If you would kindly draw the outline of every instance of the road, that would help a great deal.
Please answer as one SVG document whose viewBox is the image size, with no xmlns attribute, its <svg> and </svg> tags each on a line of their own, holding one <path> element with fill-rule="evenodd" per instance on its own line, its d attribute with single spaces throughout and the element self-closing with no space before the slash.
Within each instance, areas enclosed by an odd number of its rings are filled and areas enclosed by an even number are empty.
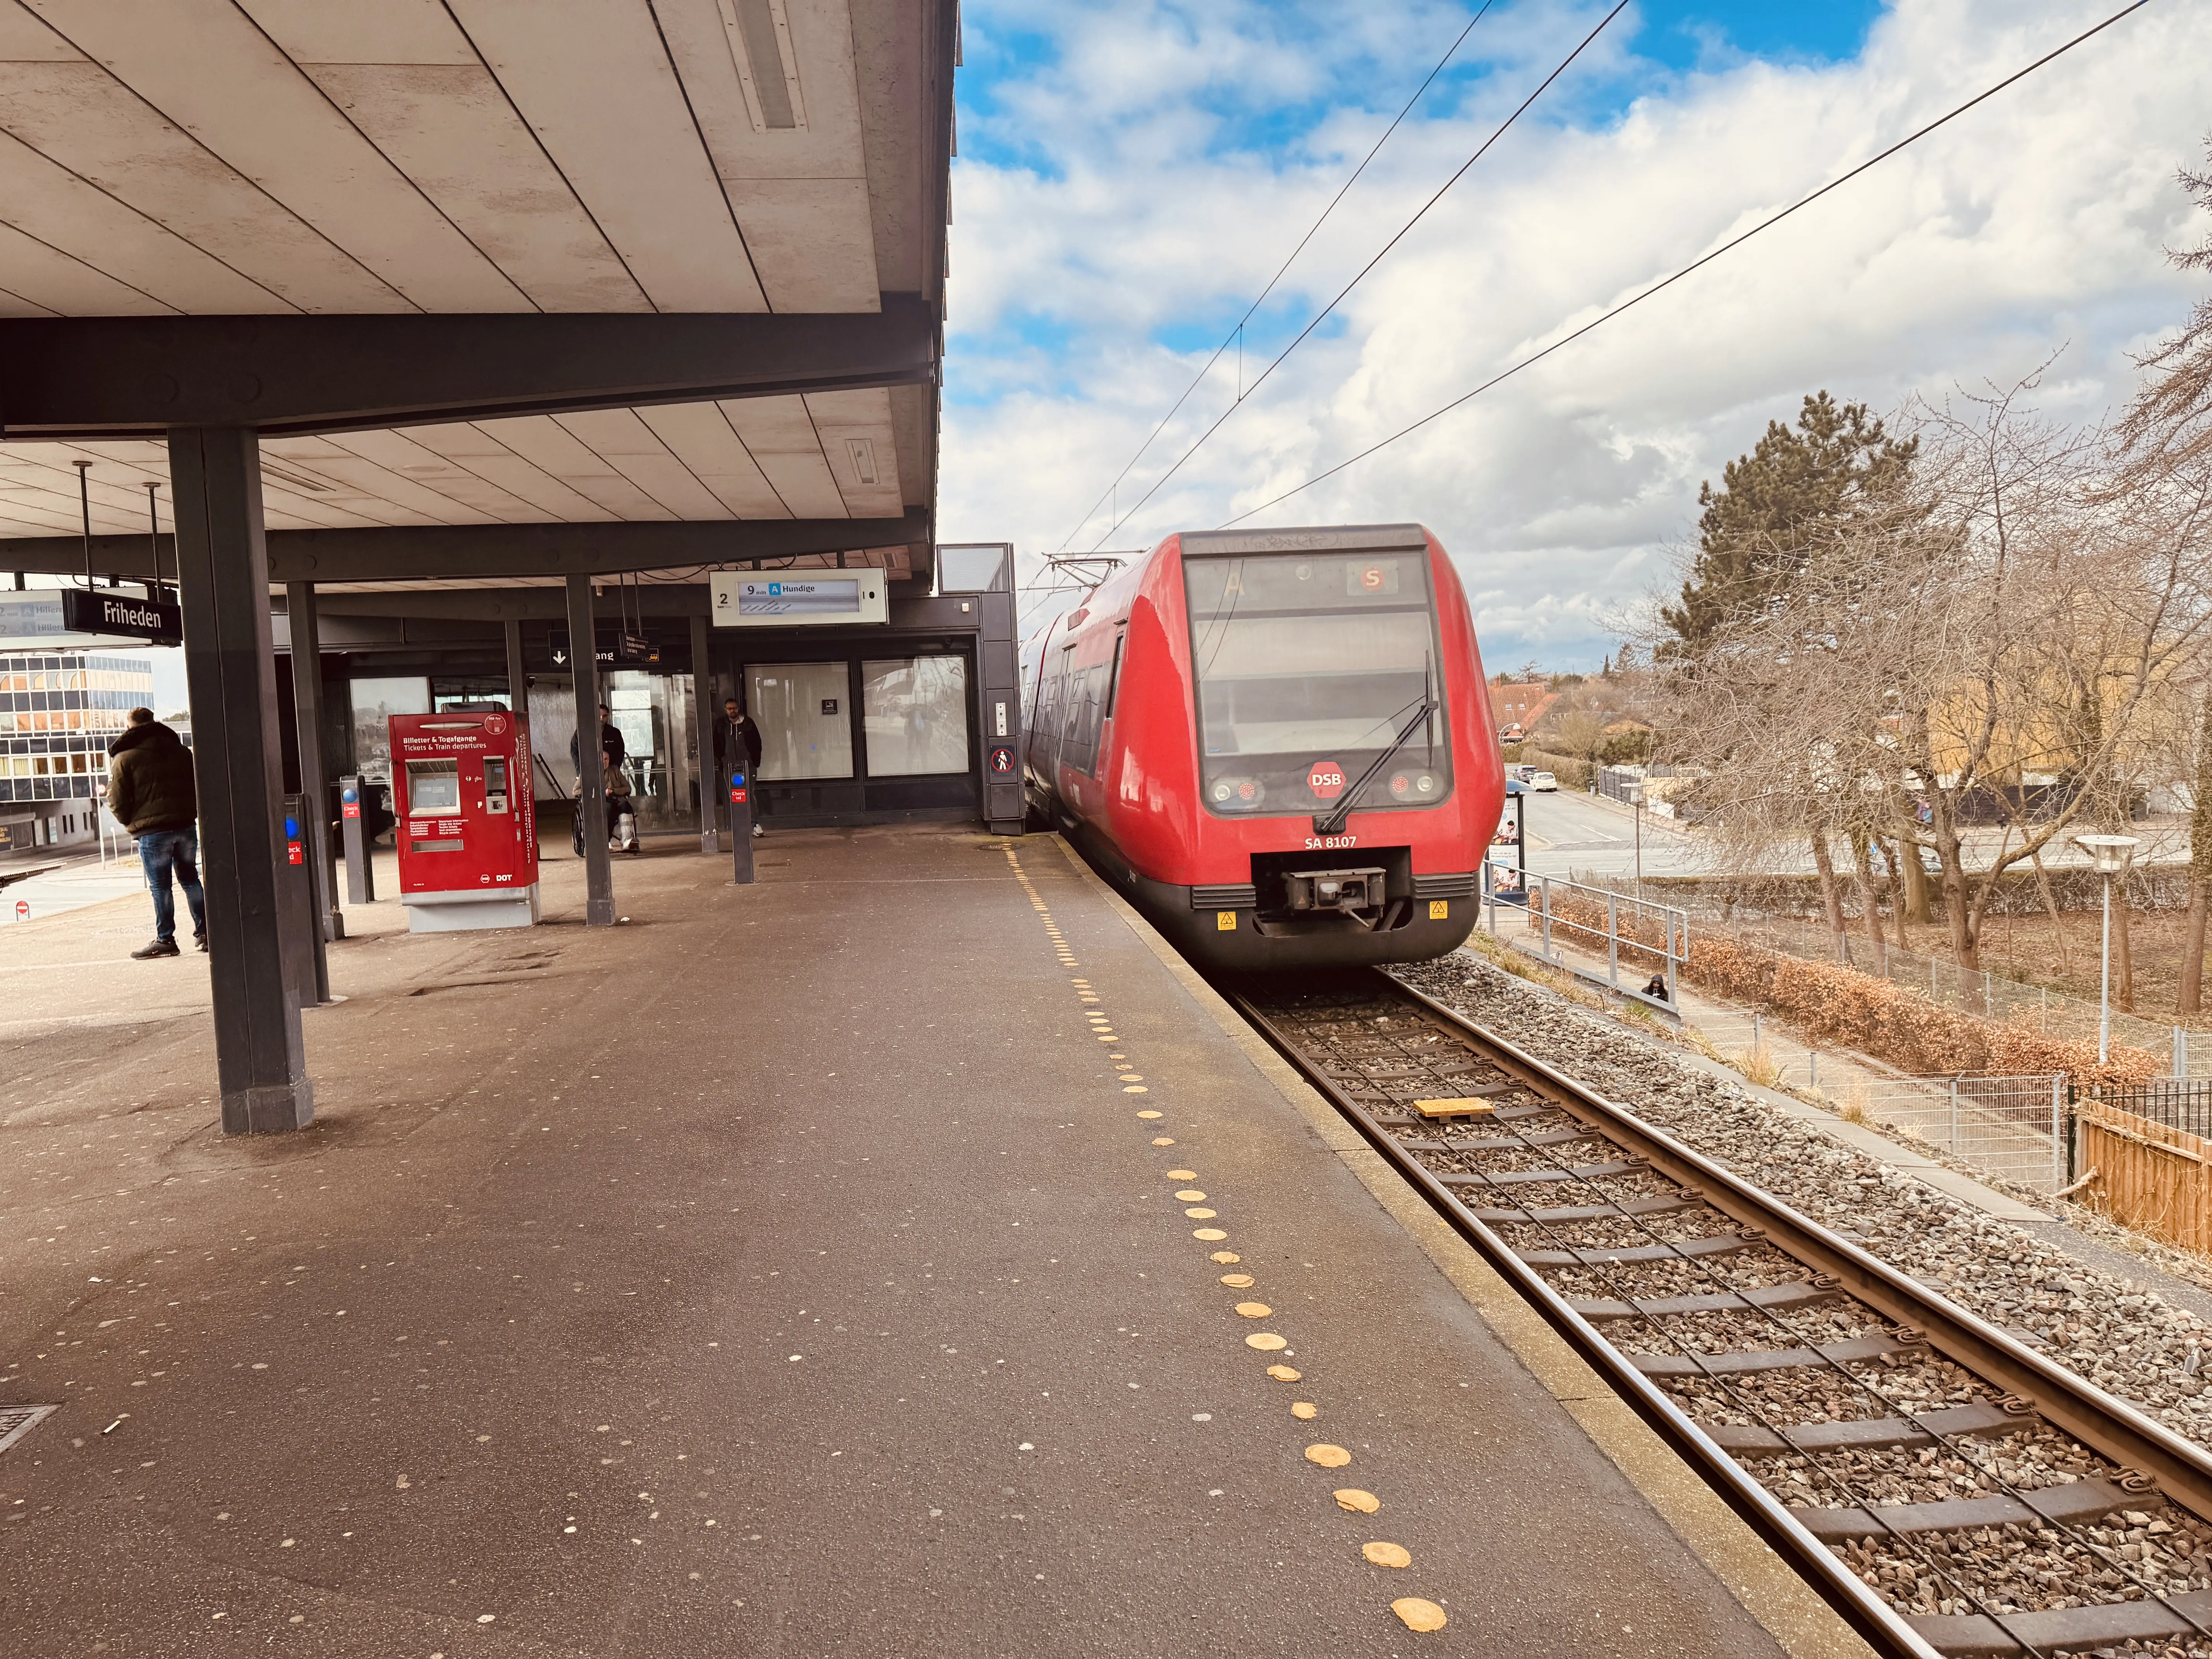
<svg viewBox="0 0 2212 1659">
<path fill-rule="evenodd" d="M 1601 797 L 1565 790 L 1524 796 L 1529 841 L 1527 866 L 1531 872 L 1564 878 L 1576 871 L 1611 875 L 1634 875 L 1637 866 L 1637 827 L 1632 808 Z M 1642 828 L 1642 869 L 1646 877 L 1709 873 L 1712 846 L 1705 836 L 1646 814 Z M 2185 863 L 2189 855 L 2189 820 L 2168 817 L 2138 821 L 2128 831 L 2140 839 L 2133 858 L 2137 865 Z M 1965 855 L 1969 869 L 1983 867 L 2008 843 L 2016 848 L 2019 837 L 1997 828 L 1975 828 L 1964 834 Z M 1776 851 L 1763 861 L 1762 874 L 1811 874 L 1813 868 L 1809 847 L 1802 842 Z M 2089 860 L 2073 842 L 2070 830 L 2042 856 L 2046 869 L 2087 867 Z"/>
<path fill-rule="evenodd" d="M 104 868 L 96 848 L 39 849 L 44 856 L 21 861 L 38 864 L 57 856 L 64 860 L 58 869 L 0 887 L 0 929 L 18 921 L 47 917 L 145 889 L 144 878 L 132 840 L 122 837 L 119 854 L 112 842 Z M 147 936 L 152 937 L 150 899 L 147 914 Z M 29 907 L 19 913 L 18 904 Z"/>
<path fill-rule="evenodd" d="M 1637 868 L 1637 827 L 1632 809 L 1603 798 L 1562 791 L 1526 795 L 1524 812 L 1529 839 L 1527 866 L 1531 872 L 1563 878 L 1578 871 L 1633 876 Z M 1671 827 L 1664 828 L 1647 815 L 1642 833 L 1642 868 L 1646 876 L 1696 873 L 1700 842 L 1688 833 Z"/>
</svg>

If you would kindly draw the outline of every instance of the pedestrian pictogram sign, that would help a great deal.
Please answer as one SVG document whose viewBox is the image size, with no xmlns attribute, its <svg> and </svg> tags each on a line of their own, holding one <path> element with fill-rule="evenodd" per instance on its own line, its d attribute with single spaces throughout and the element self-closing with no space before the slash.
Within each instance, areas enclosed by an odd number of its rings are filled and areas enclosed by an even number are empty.
<svg viewBox="0 0 2212 1659">
<path fill-rule="evenodd" d="M 1015 769 L 1014 750 L 1010 746 L 999 744 L 990 750 L 988 760 L 989 769 L 994 775 L 1010 775 Z"/>
</svg>

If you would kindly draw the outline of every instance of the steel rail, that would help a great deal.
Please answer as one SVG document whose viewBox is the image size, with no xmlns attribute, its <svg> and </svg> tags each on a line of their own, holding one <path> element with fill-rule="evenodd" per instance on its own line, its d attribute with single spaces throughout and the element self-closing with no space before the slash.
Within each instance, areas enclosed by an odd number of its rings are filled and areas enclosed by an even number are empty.
<svg viewBox="0 0 2212 1659">
<path fill-rule="evenodd" d="M 2030 1401 L 2045 1419 L 2114 1462 L 2150 1474 L 2167 1498 L 2203 1519 L 2212 1521 L 2212 1455 L 2116 1397 L 2045 1358 L 1990 1322 L 1923 1287 L 1903 1273 L 1482 1026 L 1393 978 L 1392 993 L 1477 1040 L 1539 1091 L 1555 1091 L 1598 1119 L 1603 1133 L 1744 1225 L 1763 1229 L 1768 1243 L 1819 1273 L 1832 1274 L 1848 1293 L 1896 1322 L 1923 1332 L 1931 1346 L 1986 1382 Z"/>
<path fill-rule="evenodd" d="M 1224 996 L 1362 1135 L 1380 1157 L 1511 1285 L 1673 1451 L 1884 1659 L 1940 1659 L 1939 1652 L 1759 1483 L 1450 1191 L 1341 1090 L 1241 991 L 1224 986 Z M 1540 1093 L 1565 1092 L 1580 1103 L 1598 1098 L 1493 1036 L 1376 972 L 1376 979 L 1472 1035 Z"/>
</svg>

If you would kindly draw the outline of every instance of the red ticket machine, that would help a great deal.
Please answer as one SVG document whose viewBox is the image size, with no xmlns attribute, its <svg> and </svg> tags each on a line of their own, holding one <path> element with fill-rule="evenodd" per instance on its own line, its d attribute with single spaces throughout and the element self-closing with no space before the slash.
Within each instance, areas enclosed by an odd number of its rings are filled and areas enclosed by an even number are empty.
<svg viewBox="0 0 2212 1659">
<path fill-rule="evenodd" d="M 530 743 L 526 715 L 497 711 L 392 715 L 389 725 L 400 888 L 411 932 L 531 927 L 538 918 L 538 869 Z"/>
</svg>

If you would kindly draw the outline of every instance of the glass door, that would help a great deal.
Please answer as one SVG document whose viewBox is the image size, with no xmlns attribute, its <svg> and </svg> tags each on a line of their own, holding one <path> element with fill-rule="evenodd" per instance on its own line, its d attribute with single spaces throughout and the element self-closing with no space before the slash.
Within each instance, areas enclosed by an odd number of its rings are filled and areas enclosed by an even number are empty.
<svg viewBox="0 0 2212 1659">
<path fill-rule="evenodd" d="M 842 660 L 818 663 L 749 665 L 747 708 L 762 733 L 763 750 L 758 776 L 765 781 L 852 778 L 854 770 L 848 665 Z"/>
</svg>

